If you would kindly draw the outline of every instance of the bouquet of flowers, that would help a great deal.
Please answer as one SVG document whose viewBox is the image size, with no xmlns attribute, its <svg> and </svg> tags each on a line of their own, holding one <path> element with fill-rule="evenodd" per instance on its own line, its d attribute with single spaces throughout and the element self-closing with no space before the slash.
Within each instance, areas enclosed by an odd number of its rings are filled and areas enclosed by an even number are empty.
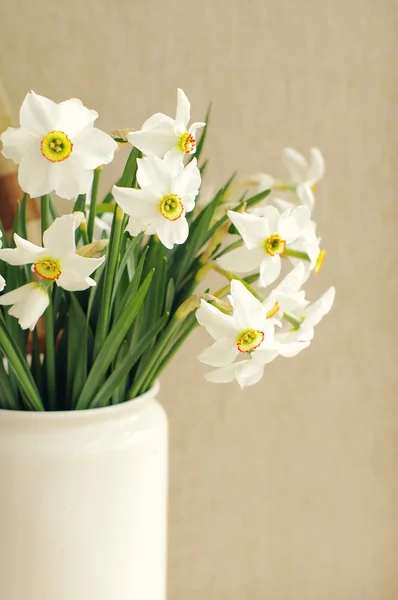
<svg viewBox="0 0 398 600">
<path fill-rule="evenodd" d="M 312 273 L 319 273 L 324 256 L 312 217 L 315 184 L 325 173 L 321 151 L 312 148 L 310 162 L 290 147 L 282 152 L 290 176 L 283 181 L 261 173 L 247 181 L 231 177 L 212 198 L 204 198 L 199 189 L 208 163 L 202 158 L 208 120 L 190 125 L 190 103 L 182 90 L 178 89 L 175 119 L 160 112 L 147 119 L 140 130 L 124 129 L 107 134 L 93 126 L 98 114 L 74 98 L 58 104 L 30 91 L 20 109 L 20 128 L 8 128 L 1 136 L 3 155 L 19 165 L 18 178 L 24 194 L 18 207 L 11 236 L 0 227 L 0 408 L 15 410 L 80 410 L 122 403 L 147 391 L 196 325 L 204 326 L 214 342 L 198 356 L 200 361 L 214 368 L 205 378 L 218 383 L 236 380 L 241 387 L 257 383 L 263 375 L 265 365 L 278 357 L 292 357 L 310 345 L 316 324 L 330 311 L 334 298 L 334 287 L 310 304 L 302 287 Z M 120 145 L 132 145 L 121 178 L 100 202 L 99 185 L 102 168 L 111 162 Z M 30 197 L 41 197 L 41 245 L 27 240 L 26 212 Z M 211 269 L 224 279 L 217 290 L 197 291 L 200 282 Z M 58 216 L 51 193 L 72 201 L 70 214 Z"/>
</svg>

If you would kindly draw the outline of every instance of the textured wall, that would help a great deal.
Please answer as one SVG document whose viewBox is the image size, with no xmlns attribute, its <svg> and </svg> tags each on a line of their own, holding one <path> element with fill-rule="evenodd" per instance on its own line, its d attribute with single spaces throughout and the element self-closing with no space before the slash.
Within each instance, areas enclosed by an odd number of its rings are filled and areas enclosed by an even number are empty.
<svg viewBox="0 0 398 600">
<path fill-rule="evenodd" d="M 162 378 L 162 398 L 171 420 L 170 600 L 218 600 L 395 600 L 398 596 L 398 493 L 397 310 L 397 170 L 398 131 L 396 126 L 398 90 L 396 65 L 398 22 L 397 0 L 204 0 L 197 2 L 70 0 L 66 3 L 20 0 L 3 0 L 1 11 L 0 62 L 4 82 L 15 110 L 29 88 L 58 100 L 75 95 L 100 112 L 103 129 L 140 125 L 143 119 L 157 110 L 173 111 L 176 87 L 181 86 L 192 100 L 194 116 L 200 119 L 210 98 L 214 101 L 214 117 L 207 151 L 212 157 L 211 180 L 219 185 L 236 166 L 243 172 L 278 169 L 278 151 L 288 143 L 304 151 L 312 144 L 323 148 L 329 172 L 319 189 L 316 217 L 329 253 L 316 292 L 335 282 L 338 294 L 334 311 L 318 330 L 314 344 L 296 359 L 273 362 L 262 383 L 241 393 L 236 386 L 214 387 L 202 379 L 205 368 L 194 359 L 209 338 L 198 330 Z"/>
</svg>

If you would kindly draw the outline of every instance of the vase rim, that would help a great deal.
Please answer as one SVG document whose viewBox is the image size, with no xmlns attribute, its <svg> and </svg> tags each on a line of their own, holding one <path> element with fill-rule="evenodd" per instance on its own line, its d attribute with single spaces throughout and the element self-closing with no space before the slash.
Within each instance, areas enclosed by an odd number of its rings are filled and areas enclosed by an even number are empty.
<svg viewBox="0 0 398 600">
<path fill-rule="evenodd" d="M 20 410 L 0 409 L 0 422 L 12 425 L 30 426 L 45 425 L 87 425 L 104 422 L 125 417 L 134 417 L 139 415 L 149 403 L 155 401 L 157 395 L 160 387 L 159 380 L 156 380 L 153 386 L 147 391 L 141 395 L 134 398 L 116 405 L 88 409 L 76 410 L 50 411 L 28 411 Z"/>
</svg>

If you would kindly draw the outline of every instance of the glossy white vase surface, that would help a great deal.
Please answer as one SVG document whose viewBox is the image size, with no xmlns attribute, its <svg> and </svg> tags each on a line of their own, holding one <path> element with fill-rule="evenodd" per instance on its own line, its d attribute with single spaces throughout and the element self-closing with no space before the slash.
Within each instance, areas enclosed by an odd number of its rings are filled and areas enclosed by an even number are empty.
<svg viewBox="0 0 398 600">
<path fill-rule="evenodd" d="M 167 420 L 163 410 L 156 400 L 157 386 L 142 396 L 120 405 L 92 410 L 44 413 L 0 410 L 0 600 L 165 600 L 166 575 L 167 467 Z"/>
</svg>

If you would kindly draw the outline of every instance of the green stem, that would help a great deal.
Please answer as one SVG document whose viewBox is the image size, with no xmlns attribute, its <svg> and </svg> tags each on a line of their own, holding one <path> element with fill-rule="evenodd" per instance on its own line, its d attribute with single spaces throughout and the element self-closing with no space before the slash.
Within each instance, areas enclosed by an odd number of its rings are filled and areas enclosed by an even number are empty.
<svg viewBox="0 0 398 600">
<path fill-rule="evenodd" d="M 289 313 L 284 312 L 283 315 L 284 319 L 286 320 L 293 325 L 294 329 L 297 330 L 299 329 L 302 323 L 303 322 L 299 319 L 298 319 Z"/>
<path fill-rule="evenodd" d="M 43 195 L 41 198 L 41 226 L 42 238 L 44 233 L 47 230 L 50 225 L 50 196 L 48 195 Z"/>
<path fill-rule="evenodd" d="M 28 402 L 29 408 L 38 411 L 43 411 L 44 407 L 36 386 L 24 358 L 19 356 L 17 350 L 15 350 L 13 342 L 10 339 L 4 325 L 0 320 L 0 346 L 2 349 L 4 355 L 7 359 L 10 367 L 12 367 L 20 388 L 24 393 L 24 397 Z"/>
<path fill-rule="evenodd" d="M 87 230 L 87 226 L 85 222 L 82 222 L 80 225 L 80 231 L 82 235 L 84 245 L 88 245 L 90 242 Z"/>
<path fill-rule="evenodd" d="M 300 251 L 292 249 L 286 249 L 282 256 L 285 256 L 297 258 L 308 261 L 310 261 L 310 259 L 307 253 Z"/>
<path fill-rule="evenodd" d="M 151 375 L 152 371 L 156 369 L 156 365 L 160 361 L 161 357 L 169 342 L 174 336 L 183 322 L 183 319 L 174 318 L 170 323 L 164 334 L 155 348 L 151 358 L 141 374 L 133 383 L 129 391 L 128 396 L 131 399 L 137 396 L 143 386 Z"/>
<path fill-rule="evenodd" d="M 55 358 L 54 320 L 52 300 L 52 295 L 50 289 L 48 290 L 50 302 L 44 314 L 45 330 L 46 364 L 47 394 L 48 406 L 50 410 L 55 410 L 56 406 L 56 381 Z"/>
<path fill-rule="evenodd" d="M 94 175 L 92 187 L 91 198 L 90 203 L 89 216 L 87 228 L 89 243 L 93 242 L 94 228 L 96 212 L 96 208 L 99 185 L 100 175 L 101 175 L 102 167 L 98 167 L 98 168 L 94 170 Z"/>
<path fill-rule="evenodd" d="M 124 212 L 117 206 L 114 217 L 110 239 L 107 261 L 105 265 L 103 297 L 101 307 L 101 312 L 99 320 L 99 333 L 96 340 L 95 355 L 97 354 L 103 345 L 108 331 L 112 308 L 112 296 L 119 254 L 120 243 L 122 234 L 122 225 Z"/>
</svg>

